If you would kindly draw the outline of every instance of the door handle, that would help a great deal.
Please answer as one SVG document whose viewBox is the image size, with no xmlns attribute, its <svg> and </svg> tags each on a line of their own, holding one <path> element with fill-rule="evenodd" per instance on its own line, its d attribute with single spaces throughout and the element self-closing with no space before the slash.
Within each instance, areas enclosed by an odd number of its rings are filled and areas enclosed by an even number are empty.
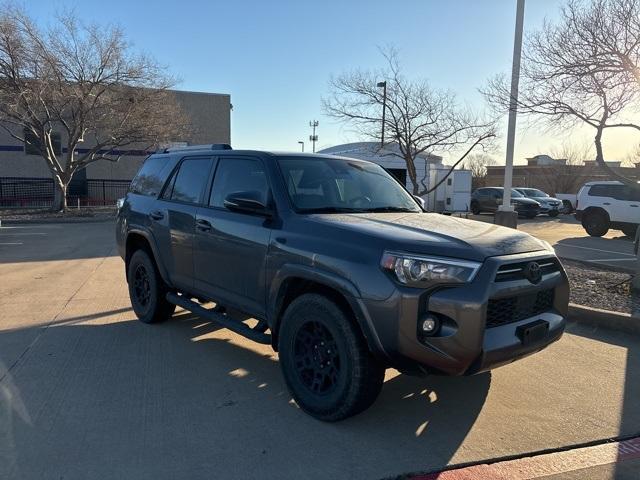
<svg viewBox="0 0 640 480">
<path fill-rule="evenodd" d="M 603 205 L 610 205 L 610 202 L 603 202 Z"/>
<path fill-rule="evenodd" d="M 149 217 L 154 220 L 160 220 L 164 218 L 164 213 L 158 210 L 156 210 L 149 213 Z"/>
<path fill-rule="evenodd" d="M 210 222 L 206 220 L 201 219 L 197 219 L 199 220 L 196 220 L 196 229 L 203 232 L 209 231 L 213 228 Z"/>
<path fill-rule="evenodd" d="M 637 207 L 639 206 L 635 204 L 631 204 L 630 207 Z"/>
</svg>

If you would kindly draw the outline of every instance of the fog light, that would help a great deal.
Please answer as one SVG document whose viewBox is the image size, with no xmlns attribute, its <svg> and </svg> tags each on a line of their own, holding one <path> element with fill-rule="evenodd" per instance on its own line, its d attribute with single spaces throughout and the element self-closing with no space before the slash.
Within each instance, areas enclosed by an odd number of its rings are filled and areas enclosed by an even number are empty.
<svg viewBox="0 0 640 480">
<path fill-rule="evenodd" d="M 425 335 L 432 335 L 438 330 L 439 324 L 438 320 L 435 316 L 427 315 L 420 320 L 419 327 L 421 332 Z"/>
</svg>

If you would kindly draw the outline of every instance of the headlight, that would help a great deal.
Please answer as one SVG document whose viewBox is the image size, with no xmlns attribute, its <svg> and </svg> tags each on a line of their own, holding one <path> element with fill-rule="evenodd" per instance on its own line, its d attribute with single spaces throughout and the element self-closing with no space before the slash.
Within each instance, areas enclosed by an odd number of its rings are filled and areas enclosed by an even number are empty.
<svg viewBox="0 0 640 480">
<path fill-rule="evenodd" d="M 434 257 L 425 257 L 399 253 L 384 252 L 381 262 L 382 268 L 392 274 L 399 282 L 408 286 L 426 288 L 438 284 L 460 284 L 472 281 L 481 265 L 481 263 L 471 261 Z"/>
</svg>

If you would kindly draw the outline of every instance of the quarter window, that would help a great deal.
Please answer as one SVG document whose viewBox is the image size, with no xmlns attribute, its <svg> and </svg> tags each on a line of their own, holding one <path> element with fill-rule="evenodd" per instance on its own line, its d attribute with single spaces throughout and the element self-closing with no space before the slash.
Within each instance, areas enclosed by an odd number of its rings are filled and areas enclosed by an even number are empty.
<svg viewBox="0 0 640 480">
<path fill-rule="evenodd" d="M 149 196 L 156 196 L 162 187 L 163 180 L 160 175 L 162 169 L 166 166 L 168 158 L 166 157 L 149 157 L 145 161 L 137 175 L 132 181 L 130 188 L 130 191 L 137 194 Z"/>
</svg>

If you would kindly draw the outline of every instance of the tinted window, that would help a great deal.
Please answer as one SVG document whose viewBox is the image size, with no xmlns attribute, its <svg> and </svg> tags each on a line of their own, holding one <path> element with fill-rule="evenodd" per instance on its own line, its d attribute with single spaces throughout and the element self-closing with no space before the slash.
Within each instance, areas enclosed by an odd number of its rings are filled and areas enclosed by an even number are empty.
<svg viewBox="0 0 640 480">
<path fill-rule="evenodd" d="M 249 191 L 258 192 L 263 203 L 267 205 L 268 195 L 268 184 L 264 168 L 260 161 L 253 159 L 231 158 L 222 158 L 217 168 L 213 184 L 209 205 L 215 207 L 224 207 L 224 200 L 229 194 Z"/>
<path fill-rule="evenodd" d="M 130 188 L 131 192 L 138 194 L 150 196 L 156 196 L 162 187 L 163 181 L 160 174 L 168 159 L 168 157 L 148 157 L 145 161 L 140 170 L 132 182 Z"/>
<path fill-rule="evenodd" d="M 590 187 L 588 194 L 589 196 L 604 197 L 618 199 L 625 199 L 626 195 L 626 188 L 624 185 L 610 184 L 604 184 L 600 185 L 595 185 Z"/>
<path fill-rule="evenodd" d="M 640 202 L 640 185 L 636 188 L 627 187 L 628 189 L 628 200 L 636 202 Z"/>
<path fill-rule="evenodd" d="M 209 175 L 211 160 L 204 158 L 197 159 L 187 159 L 182 162 L 176 175 L 171 194 L 171 200 L 189 203 L 200 203 L 200 198 Z"/>
</svg>

